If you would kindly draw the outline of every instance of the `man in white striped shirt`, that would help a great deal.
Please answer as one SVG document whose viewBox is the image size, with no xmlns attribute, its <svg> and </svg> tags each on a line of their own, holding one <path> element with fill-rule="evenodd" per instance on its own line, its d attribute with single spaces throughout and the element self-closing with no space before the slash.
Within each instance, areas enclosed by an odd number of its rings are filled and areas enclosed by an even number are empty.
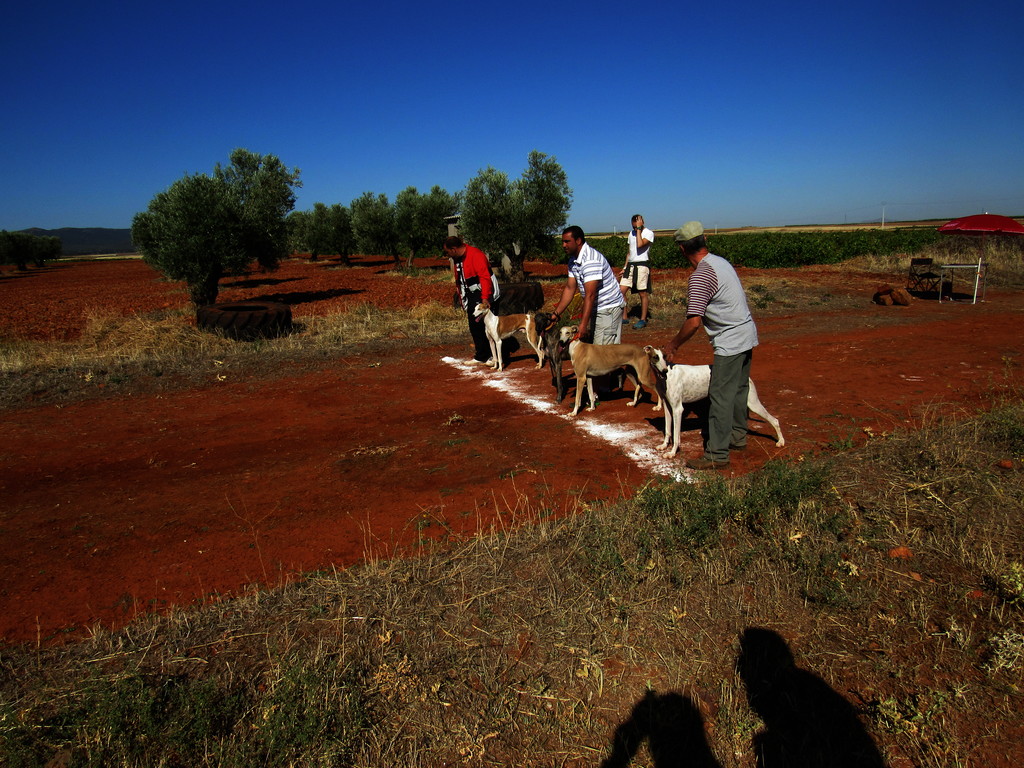
<svg viewBox="0 0 1024 768">
<path fill-rule="evenodd" d="M 747 401 L 749 375 L 753 349 L 758 343 L 757 330 L 748 306 L 744 290 L 735 270 L 728 261 L 708 251 L 703 228 L 699 221 L 685 223 L 674 235 L 681 252 L 694 269 L 688 280 L 687 317 L 679 331 L 663 350 L 667 359 L 671 360 L 676 350 L 703 325 L 713 346 L 714 356 L 709 392 L 710 402 L 708 434 L 703 457 L 685 461 L 691 469 L 720 469 L 729 467 L 729 451 L 745 451 L 747 440 Z"/>
<path fill-rule="evenodd" d="M 583 298 L 583 305 L 577 338 L 589 343 L 602 344 L 621 343 L 621 317 L 625 304 L 611 265 L 601 253 L 586 243 L 584 231 L 579 226 L 570 226 L 562 233 L 562 246 L 569 258 L 567 281 L 562 293 L 553 311 L 556 320 L 570 303 L 578 290 Z"/>
</svg>

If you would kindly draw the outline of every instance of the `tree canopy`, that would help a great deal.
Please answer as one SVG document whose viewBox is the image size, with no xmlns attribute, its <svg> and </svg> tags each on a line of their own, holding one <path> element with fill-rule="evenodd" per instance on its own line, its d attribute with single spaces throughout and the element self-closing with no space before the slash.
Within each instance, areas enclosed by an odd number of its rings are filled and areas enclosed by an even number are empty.
<svg viewBox="0 0 1024 768">
<path fill-rule="evenodd" d="M 519 179 L 510 180 L 507 174 L 489 166 L 468 182 L 462 201 L 460 229 L 466 239 L 493 256 L 502 255 L 507 261 L 510 280 L 523 279 L 523 263 L 531 250 L 543 247 L 544 241 L 565 225 L 573 196 L 565 172 L 555 158 L 535 150 L 529 154 L 527 167 Z"/>
<path fill-rule="evenodd" d="M 293 229 L 293 243 L 296 248 L 307 250 L 310 254 L 312 260 L 317 260 L 320 255 L 337 254 L 344 265 L 351 266 L 350 258 L 355 246 L 355 240 L 352 230 L 351 215 L 348 209 L 338 204 L 328 206 L 321 202 L 317 202 L 311 211 L 295 211 L 288 217 Z"/>
<path fill-rule="evenodd" d="M 265 269 L 275 269 L 289 251 L 289 229 L 287 218 L 295 203 L 294 189 L 301 186 L 298 169 L 288 169 L 274 155 L 259 155 L 244 149 L 232 151 L 228 167 L 217 164 L 212 175 L 187 175 L 153 198 L 146 211 L 136 214 L 132 223 L 132 239 L 146 261 L 171 279 L 185 281 L 191 301 L 197 306 L 215 303 L 221 276 L 243 273 L 255 262 Z"/>
<path fill-rule="evenodd" d="M 39 236 L 24 232 L 10 232 L 3 229 L 0 233 L 0 264 L 14 264 L 19 271 L 26 270 L 30 261 L 38 267 L 43 267 L 46 261 L 60 257 L 62 253 L 62 242 L 60 238 L 55 236 Z"/>
<path fill-rule="evenodd" d="M 399 240 L 395 224 L 395 211 L 385 194 L 375 195 L 368 191 L 350 203 L 352 228 L 357 250 L 364 254 L 376 254 L 390 256 L 398 263 Z"/>
<path fill-rule="evenodd" d="M 460 195 L 449 193 L 439 186 L 435 185 L 428 194 L 419 194 L 415 186 L 408 187 L 397 195 L 395 202 L 395 223 L 400 246 L 408 255 L 407 267 L 411 267 L 415 256 L 425 251 L 440 252 L 441 243 L 447 235 L 447 225 L 444 218 L 454 215 L 459 207 Z"/>
</svg>

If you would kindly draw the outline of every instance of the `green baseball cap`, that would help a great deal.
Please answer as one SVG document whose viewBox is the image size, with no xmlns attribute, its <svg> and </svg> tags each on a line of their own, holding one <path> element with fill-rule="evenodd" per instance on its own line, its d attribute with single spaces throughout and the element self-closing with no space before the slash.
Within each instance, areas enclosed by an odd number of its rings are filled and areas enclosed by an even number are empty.
<svg viewBox="0 0 1024 768">
<path fill-rule="evenodd" d="M 674 238 L 676 242 L 682 242 L 690 240 L 704 234 L 704 230 L 700 221 L 690 221 L 681 226 L 674 234 Z"/>
</svg>

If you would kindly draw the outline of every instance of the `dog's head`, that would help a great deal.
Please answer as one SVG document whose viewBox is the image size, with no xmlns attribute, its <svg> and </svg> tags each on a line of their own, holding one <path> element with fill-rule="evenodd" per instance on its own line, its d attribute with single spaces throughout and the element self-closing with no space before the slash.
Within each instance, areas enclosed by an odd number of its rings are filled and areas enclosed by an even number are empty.
<svg viewBox="0 0 1024 768">
<path fill-rule="evenodd" d="M 489 310 L 489 305 L 485 302 L 481 302 L 476 305 L 474 312 L 474 317 L 478 318 L 486 314 Z"/>
<path fill-rule="evenodd" d="M 667 360 L 661 349 L 649 345 L 645 345 L 644 350 L 650 362 L 652 370 L 661 375 L 667 374 L 671 364 Z"/>
<path fill-rule="evenodd" d="M 548 326 L 552 324 L 554 317 L 551 313 L 539 311 L 533 314 L 535 326 L 540 334 L 546 335 L 548 330 Z"/>
<path fill-rule="evenodd" d="M 559 330 L 559 342 L 564 345 L 568 345 L 576 335 L 578 330 L 578 326 L 574 325 L 564 326 Z"/>
</svg>

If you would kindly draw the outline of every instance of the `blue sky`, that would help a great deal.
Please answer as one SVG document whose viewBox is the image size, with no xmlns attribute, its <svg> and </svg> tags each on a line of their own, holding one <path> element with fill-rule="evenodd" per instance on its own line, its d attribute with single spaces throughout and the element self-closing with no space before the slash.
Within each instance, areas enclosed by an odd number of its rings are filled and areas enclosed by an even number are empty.
<svg viewBox="0 0 1024 768">
<path fill-rule="evenodd" d="M 4 112 L 0 125 L 0 229 L 130 226 L 133 215 L 185 173 L 208 173 L 237 147 L 276 156 L 302 174 L 297 209 L 319 202 L 347 204 L 366 191 L 394 196 L 405 187 L 459 189 L 487 165 L 519 177 L 533 148 L 557 157 L 575 194 L 569 221 L 589 231 L 623 230 L 632 213 L 643 212 L 650 227 L 671 229 L 692 218 L 712 227 L 879 221 L 909 218 L 949 218 L 982 212 L 1024 215 L 1024 4 L 999 0 L 975 9 L 963 2 L 764 3 L 760 2 L 681 3 L 533 2 L 366 3 L 302 2 L 55 3 L 43 1 L 6 10 L 0 51 Z"/>
</svg>

